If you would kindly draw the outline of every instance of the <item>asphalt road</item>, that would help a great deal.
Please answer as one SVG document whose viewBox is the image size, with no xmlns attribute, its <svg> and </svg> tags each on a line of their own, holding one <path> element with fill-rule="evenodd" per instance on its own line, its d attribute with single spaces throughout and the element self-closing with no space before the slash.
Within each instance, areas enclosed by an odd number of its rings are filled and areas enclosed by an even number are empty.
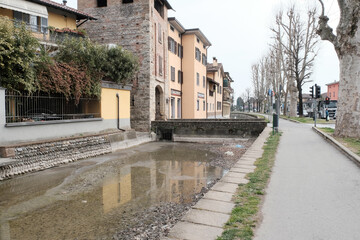
<svg viewBox="0 0 360 240">
<path fill-rule="evenodd" d="M 263 220 L 256 232 L 255 240 L 360 240 L 360 168 L 342 154 L 313 131 L 309 125 L 280 120 L 280 129 L 283 133 L 278 150 L 275 163 L 262 210 Z"/>
</svg>

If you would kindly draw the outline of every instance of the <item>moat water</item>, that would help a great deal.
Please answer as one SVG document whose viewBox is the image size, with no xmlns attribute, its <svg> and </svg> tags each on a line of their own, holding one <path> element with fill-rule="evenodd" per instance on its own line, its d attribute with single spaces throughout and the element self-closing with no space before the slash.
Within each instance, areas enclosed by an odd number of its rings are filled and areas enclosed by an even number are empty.
<svg viewBox="0 0 360 240">
<path fill-rule="evenodd" d="M 213 153 L 195 148 L 189 144 L 169 143 L 151 143 L 100 157 L 84 160 L 70 164 L 0 182 L 0 240 L 61 239 L 108 239 L 124 228 L 124 222 L 128 222 L 135 213 L 162 203 L 173 202 L 191 202 L 194 194 L 198 193 L 212 181 L 223 176 L 226 170 L 219 167 L 210 167 L 207 163 L 217 156 Z"/>
</svg>

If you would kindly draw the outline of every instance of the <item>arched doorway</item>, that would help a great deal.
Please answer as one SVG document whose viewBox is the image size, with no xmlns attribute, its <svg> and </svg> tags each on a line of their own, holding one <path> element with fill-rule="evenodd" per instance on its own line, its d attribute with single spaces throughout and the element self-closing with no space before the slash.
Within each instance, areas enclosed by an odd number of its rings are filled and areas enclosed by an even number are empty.
<svg viewBox="0 0 360 240">
<path fill-rule="evenodd" d="M 156 103 L 155 110 L 156 110 L 155 115 L 155 119 L 158 120 L 163 120 L 165 119 L 164 108 L 163 94 L 163 90 L 162 90 L 161 86 L 157 86 L 155 89 L 155 105 Z"/>
</svg>

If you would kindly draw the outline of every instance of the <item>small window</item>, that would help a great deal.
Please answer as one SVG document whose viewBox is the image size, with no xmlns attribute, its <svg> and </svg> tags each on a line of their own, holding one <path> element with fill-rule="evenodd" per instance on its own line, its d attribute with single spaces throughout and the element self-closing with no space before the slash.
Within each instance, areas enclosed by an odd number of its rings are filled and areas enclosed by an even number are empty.
<svg viewBox="0 0 360 240">
<path fill-rule="evenodd" d="M 159 43 L 162 43 L 162 28 L 160 24 L 158 24 L 158 39 Z"/>
<path fill-rule="evenodd" d="M 178 56 L 181 58 L 183 58 L 183 46 L 180 44 L 178 44 Z"/>
<path fill-rule="evenodd" d="M 207 64 L 207 56 L 204 54 L 202 54 L 202 64 L 206 66 Z"/>
<path fill-rule="evenodd" d="M 205 88 L 206 84 L 205 76 L 203 76 L 203 88 Z"/>
<path fill-rule="evenodd" d="M 171 81 L 175 82 L 175 68 L 171 66 Z"/>
<path fill-rule="evenodd" d="M 201 59 L 201 52 L 200 51 L 196 46 L 195 51 L 195 59 L 199 61 L 200 63 Z"/>
<path fill-rule="evenodd" d="M 47 33 L 48 29 L 48 19 L 43 17 L 41 17 L 41 32 L 43 33 Z"/>
<path fill-rule="evenodd" d="M 206 110 L 205 106 L 206 107 L 205 101 L 203 101 L 203 110 L 204 112 Z"/>
<path fill-rule="evenodd" d="M 197 111 L 199 111 L 200 107 L 200 103 L 198 99 L 197 101 Z"/>
<path fill-rule="evenodd" d="M 97 7 L 107 7 L 107 0 L 97 0 Z"/>
<path fill-rule="evenodd" d="M 197 42 L 200 43 L 199 37 L 198 39 L 197 37 Z"/>
<path fill-rule="evenodd" d="M 163 66 L 162 63 L 163 65 L 163 60 L 161 56 L 159 56 L 159 75 L 162 76 L 163 74 Z"/>
<path fill-rule="evenodd" d="M 122 3 L 125 4 L 129 3 L 133 3 L 133 0 L 122 0 Z"/>
<path fill-rule="evenodd" d="M 221 110 L 221 102 L 217 102 L 217 110 Z"/>
<path fill-rule="evenodd" d="M 164 7 L 161 1 L 159 0 L 155 0 L 154 3 L 154 7 L 158 13 L 159 13 L 162 18 L 164 18 Z"/>
<path fill-rule="evenodd" d="M 196 81 L 198 87 L 200 85 L 199 80 L 199 73 L 196 73 L 197 78 Z"/>
<path fill-rule="evenodd" d="M 173 26 L 170 26 L 170 30 L 174 32 L 174 30 L 175 30 Z"/>
</svg>

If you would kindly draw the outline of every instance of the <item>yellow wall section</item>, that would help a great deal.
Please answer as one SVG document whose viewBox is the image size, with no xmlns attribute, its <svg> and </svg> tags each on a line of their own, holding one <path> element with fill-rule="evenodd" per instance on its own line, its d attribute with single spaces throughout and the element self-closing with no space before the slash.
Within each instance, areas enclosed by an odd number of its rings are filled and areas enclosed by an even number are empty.
<svg viewBox="0 0 360 240">
<path fill-rule="evenodd" d="M 63 15 L 55 14 L 57 13 L 48 12 L 48 25 L 59 29 L 66 28 L 73 29 L 71 30 L 77 29 L 76 25 L 76 21 L 75 17 L 69 17 L 71 16 L 66 17 Z"/>
<path fill-rule="evenodd" d="M 117 100 L 118 102 L 116 95 L 118 92 L 120 99 L 120 119 L 129 119 L 130 117 L 130 91 L 128 90 L 122 90 L 114 89 L 102 88 L 101 99 L 101 117 L 104 119 L 117 119 Z"/>
<path fill-rule="evenodd" d="M 8 9 L 0 8 L 0 16 L 4 16 L 9 18 L 12 19 L 13 19 L 13 11 Z"/>
</svg>

